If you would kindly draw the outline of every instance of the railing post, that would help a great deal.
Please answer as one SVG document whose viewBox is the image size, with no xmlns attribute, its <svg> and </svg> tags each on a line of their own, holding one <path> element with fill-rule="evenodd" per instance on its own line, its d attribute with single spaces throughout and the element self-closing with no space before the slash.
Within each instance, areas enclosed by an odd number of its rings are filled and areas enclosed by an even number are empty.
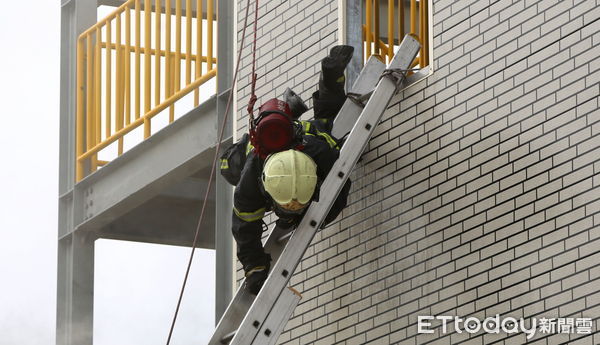
<svg viewBox="0 0 600 345">
<path fill-rule="evenodd" d="M 181 5 L 181 0 L 176 0 L 176 14 L 175 12 L 176 20 L 176 33 L 175 44 L 176 48 L 175 49 L 175 68 L 174 70 L 175 76 L 174 83 L 175 81 L 174 93 L 180 90 L 181 86 L 180 82 L 181 78 L 181 10 L 182 12 Z"/>
<path fill-rule="evenodd" d="M 213 0 L 207 0 L 207 34 L 208 38 L 207 53 L 208 64 L 207 70 L 213 69 L 213 44 L 214 40 L 213 33 L 213 21 L 214 13 Z"/>
<path fill-rule="evenodd" d="M 96 115 L 96 133 L 98 141 L 101 141 L 102 136 L 101 129 L 101 86 L 102 88 L 101 79 L 101 52 L 102 48 L 101 43 L 101 29 L 97 27 L 96 32 L 96 45 L 94 57 L 94 76 L 95 80 L 94 93 L 94 101 L 95 107 L 94 111 Z"/>
<path fill-rule="evenodd" d="M 185 75 L 186 85 L 191 84 L 191 75 L 192 77 L 191 70 L 192 62 L 191 58 L 192 36 L 192 15 L 191 17 L 192 11 L 192 0 L 186 0 L 186 41 L 185 64 Z"/>
<path fill-rule="evenodd" d="M 197 79 L 201 76 L 202 70 L 202 51 L 203 53 L 202 44 L 202 35 L 203 17 L 203 13 L 202 0 L 197 0 L 196 5 L 196 55 L 195 78 Z M 199 103 L 199 89 L 194 90 L 194 106 L 198 107 Z"/>
<path fill-rule="evenodd" d="M 83 46 L 84 44 L 83 39 L 79 38 L 76 43 L 77 47 L 76 66 L 77 71 L 76 90 L 76 154 L 75 158 L 76 162 L 76 181 L 81 180 L 85 175 L 84 166 L 83 162 L 76 158 L 84 153 L 84 122 L 85 124 L 84 115 L 84 95 L 85 91 L 84 86 L 84 50 Z"/>
<path fill-rule="evenodd" d="M 92 41 L 91 34 L 85 35 L 86 43 L 86 54 L 85 52 L 86 66 L 85 71 L 86 85 L 85 89 L 86 93 L 86 123 L 87 131 L 86 142 L 88 149 L 94 146 L 96 142 L 95 133 L 96 135 L 95 123 L 96 125 L 95 117 L 93 91 L 93 58 Z M 96 154 L 90 158 L 91 170 L 92 172 L 97 169 L 96 158 Z"/>
<path fill-rule="evenodd" d="M 126 50 L 125 60 L 124 65 L 125 63 L 125 100 L 124 98 L 125 106 L 125 121 L 126 125 L 129 125 L 131 121 L 131 68 L 130 64 L 131 62 L 131 18 L 130 9 L 128 5 L 125 11 L 125 46 L 126 44 L 125 52 Z"/>
<path fill-rule="evenodd" d="M 365 62 L 372 54 L 371 40 L 372 30 L 371 32 L 372 24 L 372 1 L 374 0 L 366 0 L 366 21 L 365 19 L 366 27 L 366 31 L 365 35 L 366 39 L 366 51 Z"/>
<path fill-rule="evenodd" d="M 424 22 L 425 14 L 425 8 L 424 3 L 428 0 L 419 0 L 419 41 L 421 45 L 419 53 L 419 64 L 421 68 L 425 65 L 424 55 L 425 53 L 424 54 L 425 47 L 424 49 L 425 37 L 424 33 L 425 31 L 425 20 Z"/>
<path fill-rule="evenodd" d="M 115 118 L 116 129 L 118 130 L 122 129 L 124 125 L 123 104 L 123 88 L 124 76 L 123 55 L 121 43 L 121 14 L 118 14 L 116 18 L 116 91 L 116 120 Z M 118 155 L 121 155 L 123 152 L 123 139 L 121 138 L 118 142 Z"/>
<path fill-rule="evenodd" d="M 155 41 L 155 84 L 154 82 L 155 90 L 155 99 L 154 106 L 158 106 L 161 102 L 160 92 L 161 90 L 161 56 L 160 52 L 161 48 L 161 37 L 162 33 L 161 28 L 161 19 L 162 9 L 161 0 L 155 0 L 155 34 L 156 32 Z"/>
<path fill-rule="evenodd" d="M 388 62 L 392 62 L 391 61 L 394 55 L 394 38 L 395 40 L 394 33 L 394 0 L 388 0 L 388 48 L 387 52 L 388 58 Z"/>
<path fill-rule="evenodd" d="M 381 56 L 380 51 L 380 25 L 379 12 L 380 8 L 379 4 L 379 0 L 374 0 L 374 39 L 373 37 L 374 45 L 374 51 L 373 55 L 380 56 Z"/>
<path fill-rule="evenodd" d="M 135 107 L 134 118 L 137 120 L 140 116 L 141 111 L 140 82 L 140 77 L 141 61 L 140 57 L 141 45 L 141 0 L 135 0 L 135 20 L 136 24 L 135 29 L 135 99 Z"/>
<path fill-rule="evenodd" d="M 410 33 L 413 34 L 417 34 L 417 29 L 416 25 L 417 19 L 417 4 L 416 0 L 411 0 L 410 7 Z"/>
<path fill-rule="evenodd" d="M 165 42 L 165 99 L 171 96 L 172 92 L 172 65 L 171 61 L 172 57 L 171 50 L 171 0 L 165 0 L 165 35 L 166 33 Z M 174 118 L 174 108 L 172 105 L 169 109 L 169 122 L 172 122 Z"/>
<path fill-rule="evenodd" d="M 112 136 L 112 36 L 111 21 L 108 21 L 105 32 L 106 32 L 105 60 L 105 74 L 105 122 L 107 137 Z"/>
<path fill-rule="evenodd" d="M 423 28 L 424 28 L 423 33 L 423 40 L 422 44 L 423 50 L 423 60 L 424 62 L 421 67 L 425 67 L 425 66 L 429 65 L 429 0 L 420 0 L 423 1 L 424 10 L 423 23 L 424 23 Z"/>
<path fill-rule="evenodd" d="M 145 25 L 144 36 L 145 40 L 144 47 L 144 87 L 144 115 L 150 111 L 151 107 L 151 36 L 151 0 L 145 0 L 144 3 Z M 144 118 L 144 139 L 148 138 L 151 134 L 151 123 L 149 118 Z"/>
</svg>

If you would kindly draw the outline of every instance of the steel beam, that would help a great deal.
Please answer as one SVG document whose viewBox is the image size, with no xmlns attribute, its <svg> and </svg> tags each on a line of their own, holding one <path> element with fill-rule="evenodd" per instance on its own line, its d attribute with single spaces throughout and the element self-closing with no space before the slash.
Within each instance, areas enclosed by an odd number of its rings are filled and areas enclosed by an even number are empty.
<svg viewBox="0 0 600 345">
<path fill-rule="evenodd" d="M 346 69 L 347 73 L 346 80 L 346 88 L 349 89 L 354 84 L 360 73 L 364 64 L 363 63 L 363 42 L 362 38 L 363 8 L 363 4 L 364 0 L 346 0 L 345 12 L 346 24 L 345 44 L 349 45 L 354 47 L 354 51 L 353 56 Z"/>
<path fill-rule="evenodd" d="M 233 240 L 231 234 L 231 217 L 233 205 L 233 189 L 218 172 L 215 172 L 215 192 L 216 196 L 215 211 L 215 262 L 216 266 L 215 289 L 215 325 L 223 314 L 233 296 L 234 284 L 233 280 L 235 258 L 233 248 Z M 217 54 L 219 58 L 217 62 L 217 95 L 217 129 L 224 120 L 227 102 L 231 91 L 233 74 L 234 54 L 235 49 L 234 45 L 236 32 L 233 25 L 235 21 L 233 1 L 219 1 L 217 10 L 219 18 L 217 25 L 217 37 L 219 37 L 217 49 Z M 233 121 L 236 115 L 234 105 L 232 101 L 225 126 L 224 137 L 231 137 L 233 130 Z M 222 152 L 229 145 L 225 142 L 222 146 Z"/>
<path fill-rule="evenodd" d="M 84 208 L 81 221 L 75 224 L 75 229 L 83 231 L 99 230 L 162 192 L 173 185 L 209 166 L 214 153 L 215 131 L 215 96 L 209 100 L 111 162 L 103 168 L 88 176 L 75 186 L 74 196 L 83 201 Z"/>
<path fill-rule="evenodd" d="M 93 329 L 93 281 L 94 273 L 93 252 L 94 234 L 86 234 L 71 236 L 64 236 L 73 231 L 76 214 L 80 213 L 78 202 L 73 193 L 75 162 L 76 76 L 76 44 L 78 35 L 96 22 L 96 2 L 91 0 L 62 0 L 61 5 L 61 52 L 60 75 L 60 110 L 59 215 L 58 233 L 59 239 L 57 257 L 57 323 L 56 344 L 61 345 L 91 345 Z"/>
<path fill-rule="evenodd" d="M 58 287 L 57 292 L 58 296 L 57 311 L 57 345 L 91 345 L 93 341 L 93 303 L 94 281 L 94 247 L 95 235 L 91 233 L 77 233 L 65 237 L 60 240 L 58 246 Z"/>
<path fill-rule="evenodd" d="M 115 220 L 108 225 L 97 231 L 99 237 L 113 239 L 182 246 L 191 246 L 197 226 L 198 218 L 202 205 L 205 191 L 207 187 L 207 180 L 194 177 L 187 178 L 183 181 L 171 187 Z M 196 246 L 200 248 L 215 249 L 214 216 L 215 201 L 214 197 L 209 197 L 205 214 Z"/>
</svg>

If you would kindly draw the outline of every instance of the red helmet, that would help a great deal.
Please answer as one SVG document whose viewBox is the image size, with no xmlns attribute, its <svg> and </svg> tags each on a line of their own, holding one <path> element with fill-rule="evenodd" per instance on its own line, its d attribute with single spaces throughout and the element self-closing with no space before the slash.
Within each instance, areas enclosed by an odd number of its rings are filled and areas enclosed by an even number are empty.
<svg viewBox="0 0 600 345">
<path fill-rule="evenodd" d="M 278 113 L 286 116 L 292 119 L 292 114 L 291 110 L 289 106 L 286 102 L 274 98 L 267 101 L 259 107 L 259 122 L 261 117 L 271 113 Z"/>
<path fill-rule="evenodd" d="M 285 102 L 274 98 L 267 101 L 259 108 L 259 116 L 257 120 L 253 135 L 251 135 L 251 141 L 257 152 L 263 159 L 269 154 L 289 149 L 292 144 L 294 137 L 294 131 L 292 121 L 292 114 L 289 105 Z"/>
<path fill-rule="evenodd" d="M 256 127 L 256 140 L 257 144 L 256 147 L 260 147 L 261 151 L 262 152 L 267 155 L 273 152 L 281 151 L 289 148 L 292 142 L 293 136 L 293 128 L 289 119 L 285 116 L 278 113 L 271 113 L 269 116 L 263 117 Z"/>
</svg>

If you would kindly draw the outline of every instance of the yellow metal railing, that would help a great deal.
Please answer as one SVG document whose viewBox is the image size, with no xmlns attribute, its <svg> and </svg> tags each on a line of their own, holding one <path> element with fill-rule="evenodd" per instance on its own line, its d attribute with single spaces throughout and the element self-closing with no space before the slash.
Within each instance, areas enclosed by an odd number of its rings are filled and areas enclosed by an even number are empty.
<svg viewBox="0 0 600 345">
<path fill-rule="evenodd" d="M 151 135 L 151 119 L 169 107 L 169 123 L 174 120 L 175 112 L 174 103 L 194 90 L 194 106 L 199 106 L 199 87 L 216 76 L 216 59 L 213 55 L 214 0 L 205 0 L 207 18 L 203 19 L 203 0 L 130 0 L 80 35 L 77 44 L 77 82 L 76 175 L 77 181 L 107 162 L 98 159 L 99 152 L 116 142 L 118 155 L 122 154 L 124 136 L 142 125 L 144 139 Z M 207 33 L 202 32 L 205 24 Z"/>
<path fill-rule="evenodd" d="M 429 65 L 429 27 L 428 0 L 365 0 L 364 6 L 365 12 L 365 18 L 363 28 L 364 56 L 366 61 L 371 56 L 376 56 L 384 62 L 390 62 L 394 54 L 394 47 L 398 46 L 403 37 L 408 33 L 416 37 L 421 44 L 421 49 L 411 68 L 418 67 L 423 68 Z M 387 11 L 387 15 L 383 23 L 380 17 L 380 13 Z M 388 37 L 382 37 L 381 27 L 388 27 L 383 33 Z"/>
</svg>

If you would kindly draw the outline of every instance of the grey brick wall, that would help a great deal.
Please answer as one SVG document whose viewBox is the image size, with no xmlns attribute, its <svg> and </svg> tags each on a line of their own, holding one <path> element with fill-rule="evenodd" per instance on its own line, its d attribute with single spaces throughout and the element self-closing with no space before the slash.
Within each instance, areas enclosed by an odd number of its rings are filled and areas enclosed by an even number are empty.
<svg viewBox="0 0 600 345">
<path fill-rule="evenodd" d="M 436 321 L 434 334 L 417 334 L 417 315 L 451 315 L 483 318 L 497 314 L 519 318 L 593 317 L 593 334 L 538 334 L 530 344 L 600 344 L 600 78 L 600 2 L 591 0 L 530 0 L 520 1 L 460 0 L 434 0 L 433 7 L 433 74 L 396 95 L 354 173 L 349 206 L 335 223 L 317 234 L 291 282 L 304 296 L 280 340 L 281 344 L 526 344 L 525 333 L 510 334 L 456 333 L 451 325 L 445 335 Z M 260 101 L 280 95 L 288 85 L 308 100 L 317 83 L 318 62 L 337 41 L 337 1 L 266 1 L 260 11 L 257 93 Z M 250 49 L 246 50 L 238 91 L 238 134 L 246 130 L 245 108 L 249 95 Z M 240 26 L 246 1 L 240 1 Z"/>
</svg>

